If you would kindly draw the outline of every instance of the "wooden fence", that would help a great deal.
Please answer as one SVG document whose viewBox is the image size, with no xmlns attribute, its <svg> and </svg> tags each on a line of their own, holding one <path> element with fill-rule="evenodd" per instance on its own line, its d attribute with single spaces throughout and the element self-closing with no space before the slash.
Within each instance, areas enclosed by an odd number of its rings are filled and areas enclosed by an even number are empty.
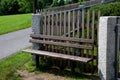
<svg viewBox="0 0 120 80">
<path fill-rule="evenodd" d="M 90 58 L 93 60 L 89 63 L 75 62 L 68 60 L 63 61 L 63 60 L 60 59 L 58 63 L 58 60 L 56 63 L 57 57 L 54 61 L 53 59 L 52 62 L 54 65 L 61 64 L 66 67 L 70 68 L 71 62 L 74 66 L 74 63 L 76 63 L 76 68 L 78 68 L 81 70 L 79 71 L 84 71 L 84 70 L 93 72 L 93 70 L 97 69 L 98 61 L 98 43 L 97 45 L 98 39 L 98 26 L 100 14 L 100 11 L 96 12 L 94 11 L 90 11 L 90 10 L 86 8 L 88 8 L 97 4 L 101 1 L 99 0 L 95 1 L 89 1 L 84 4 L 84 6 L 78 7 L 78 5 L 75 9 L 75 7 L 69 9 L 69 5 L 68 8 L 60 7 L 56 8 L 49 9 L 44 11 L 44 9 L 40 17 L 42 14 L 42 19 L 40 18 L 41 23 L 40 28 L 41 28 L 43 32 L 42 37 L 45 37 L 40 40 L 32 41 L 30 42 L 34 42 L 38 44 L 42 44 L 44 47 L 45 48 L 41 49 L 49 52 L 53 52 L 65 54 L 77 56 L 86 58 Z M 88 48 L 90 44 L 86 43 L 79 42 L 79 40 L 87 40 L 85 39 L 91 40 L 93 41 L 94 39 L 94 44 L 92 44 L 92 50 L 86 49 L 87 48 L 82 49 L 78 48 L 79 46 L 76 47 L 76 45 L 74 47 L 74 43 L 75 44 L 80 45 L 78 44 L 88 45 Z M 40 9 L 39 11 L 38 9 L 36 13 L 36 8 L 37 5 L 36 0 L 34 0 L 34 11 L 32 11 L 36 14 L 37 13 L 40 13 Z M 39 63 L 39 57 L 36 58 L 36 63 Z M 73 43 L 72 44 L 73 47 L 75 48 L 69 46 L 72 46 L 67 44 Z M 60 38 L 64 38 L 65 39 L 60 39 Z M 45 59 L 48 60 L 48 57 Z M 63 11 L 62 8 L 64 8 Z M 43 40 L 45 41 L 40 41 Z M 78 42 L 73 42 L 76 41 Z M 47 15 L 46 13 L 47 11 Z M 37 38 L 36 36 L 35 38 Z M 40 35 L 41 37 L 41 34 Z M 75 58 L 74 59 L 75 61 Z"/>
<path fill-rule="evenodd" d="M 97 5 L 102 3 L 102 0 L 92 0 L 83 2 L 82 1 L 82 5 L 86 6 L 90 6 L 88 7 L 92 6 Z"/>
<path fill-rule="evenodd" d="M 73 55 L 87 57 L 96 59 L 94 60 L 89 64 L 83 64 L 82 62 L 82 66 L 80 66 L 81 64 L 77 67 L 82 67 L 87 68 L 89 67 L 85 65 L 91 65 L 93 67 L 97 66 L 97 49 L 98 45 L 97 42 L 98 38 L 97 40 L 98 26 L 98 22 L 100 15 L 100 11 L 97 12 L 83 9 L 71 9 L 73 10 L 62 11 L 54 13 L 46 14 L 43 15 L 42 23 L 43 23 L 42 27 L 43 31 L 43 35 L 54 36 L 58 36 L 56 37 L 62 36 L 70 38 L 74 38 L 75 40 L 75 38 L 86 39 L 90 39 L 94 40 L 94 46 L 93 44 L 94 48 L 91 50 L 83 50 L 66 47 L 55 46 L 47 45 L 46 44 L 45 50 L 55 52 L 61 52 L 65 54 L 69 54 Z M 69 52 L 74 52 L 74 54 L 72 54 Z M 48 41 L 52 41 L 50 40 L 48 39 Z M 64 43 L 68 43 L 67 41 Z M 55 61 L 54 64 L 56 64 Z M 69 65 L 68 62 L 67 65 Z M 77 44 L 79 43 L 74 43 Z M 87 70 L 89 69 L 84 69 Z M 95 68 L 94 69 L 95 71 Z"/>
<path fill-rule="evenodd" d="M 43 9 L 36 9 L 37 14 L 38 13 L 42 13 L 40 12 L 44 13 L 47 13 L 56 12 L 68 10 L 77 8 L 81 7 L 79 5 L 81 4 L 78 3 L 73 3 L 75 4 L 70 4 L 62 6 L 55 7 L 51 8 Z"/>
</svg>

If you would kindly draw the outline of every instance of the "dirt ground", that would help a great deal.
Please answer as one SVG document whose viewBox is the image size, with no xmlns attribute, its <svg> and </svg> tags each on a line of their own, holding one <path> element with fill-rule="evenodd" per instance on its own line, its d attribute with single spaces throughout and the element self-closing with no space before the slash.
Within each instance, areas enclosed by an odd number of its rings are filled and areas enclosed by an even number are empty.
<svg viewBox="0 0 120 80">
<path fill-rule="evenodd" d="M 27 70 L 17 70 L 17 73 L 21 76 L 23 80 L 76 80 L 71 78 L 58 75 L 57 75 L 53 73 L 42 72 L 38 74 L 37 74 L 34 72 L 29 73 Z M 89 79 L 76 79 L 79 80 L 99 80 L 98 77 L 94 76 L 89 76 L 88 75 Z"/>
<path fill-rule="evenodd" d="M 24 70 L 18 70 L 17 72 L 23 79 L 24 80 L 70 80 L 64 77 L 52 74 L 48 73 L 44 73 L 36 74 L 34 72 L 30 73 L 28 71 Z"/>
</svg>

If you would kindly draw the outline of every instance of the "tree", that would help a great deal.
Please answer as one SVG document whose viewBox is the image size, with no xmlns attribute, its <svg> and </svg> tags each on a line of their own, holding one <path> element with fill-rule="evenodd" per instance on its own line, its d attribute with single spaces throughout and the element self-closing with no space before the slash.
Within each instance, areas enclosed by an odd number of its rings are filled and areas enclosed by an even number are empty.
<svg viewBox="0 0 120 80">
<path fill-rule="evenodd" d="M 59 5 L 58 2 L 58 0 L 53 0 L 53 4 L 52 2 L 51 7 L 54 7 Z"/>
<path fill-rule="evenodd" d="M 65 4 L 64 0 L 60 0 L 58 4 L 59 4 L 59 6 L 65 5 Z"/>
<path fill-rule="evenodd" d="M 18 1 L 16 0 L 1 0 L 0 5 L 1 6 L 0 9 L 0 15 L 5 15 L 12 14 L 16 14 L 20 11 L 18 11 L 19 7 Z"/>
<path fill-rule="evenodd" d="M 20 5 L 19 12 L 22 13 L 27 13 L 32 12 L 33 8 L 33 0 L 19 0 L 19 7 Z"/>
</svg>

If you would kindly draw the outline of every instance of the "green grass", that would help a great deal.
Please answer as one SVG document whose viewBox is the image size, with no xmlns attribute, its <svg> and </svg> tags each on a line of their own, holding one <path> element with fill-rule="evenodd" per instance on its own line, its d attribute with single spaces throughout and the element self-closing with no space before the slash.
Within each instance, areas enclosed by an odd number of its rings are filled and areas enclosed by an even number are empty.
<svg viewBox="0 0 120 80">
<path fill-rule="evenodd" d="M 41 59 L 40 61 L 41 61 L 40 69 L 38 70 L 36 70 L 35 65 L 35 64 L 32 60 L 31 54 L 27 54 L 22 52 L 19 52 L 7 58 L 0 61 L 0 80 L 22 80 L 21 76 L 15 71 L 20 70 L 27 70 L 29 72 L 35 72 L 36 74 L 47 73 L 53 73 L 53 74 L 62 76 L 66 78 L 66 80 L 87 80 L 91 79 L 91 76 L 84 74 L 76 73 L 73 75 L 71 75 L 69 71 L 63 70 L 58 70 L 50 68 L 51 64 L 50 66 L 50 63 L 46 62 L 43 62 L 45 61 Z"/>
<path fill-rule="evenodd" d="M 20 52 L 18 52 L 18 53 L 11 56 L 7 58 L 0 61 L 0 80 L 21 80 L 21 79 L 17 73 L 16 75 L 16 70 L 22 68 L 20 67 L 24 67 L 22 66 L 31 59 L 31 55 L 29 54 L 24 53 Z"/>
<path fill-rule="evenodd" d="M 12 15 L 4 16 L 0 16 L 0 35 L 3 34 L 11 32 L 18 30 L 24 29 L 30 27 L 31 27 L 31 19 L 32 15 L 30 14 L 21 14 L 17 15 Z"/>
</svg>

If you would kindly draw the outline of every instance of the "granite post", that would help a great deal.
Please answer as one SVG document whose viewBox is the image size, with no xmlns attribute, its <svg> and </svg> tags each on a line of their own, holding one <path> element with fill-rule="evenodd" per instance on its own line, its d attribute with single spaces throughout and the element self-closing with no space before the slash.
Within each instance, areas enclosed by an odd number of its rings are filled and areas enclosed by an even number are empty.
<svg viewBox="0 0 120 80">
<path fill-rule="evenodd" d="M 118 63 L 117 65 L 118 60 L 117 59 L 118 47 L 117 47 L 119 42 L 118 41 L 117 39 L 118 35 L 116 34 L 120 33 L 120 31 L 119 27 L 115 26 L 117 25 L 119 21 L 118 22 L 118 17 L 114 16 L 110 16 L 108 17 L 100 17 L 99 30 L 98 37 L 99 35 L 98 44 L 98 71 L 100 79 L 101 80 L 117 80 L 117 71 Z"/>
<path fill-rule="evenodd" d="M 43 31 L 42 26 L 43 28 L 42 23 L 42 17 L 44 17 L 40 14 L 33 14 L 32 17 L 32 30 L 33 34 L 42 34 L 43 33 L 42 29 Z M 39 55 L 33 55 L 33 62 L 34 60 L 36 64 L 36 68 L 39 68 Z M 42 46 L 42 45 L 34 43 L 33 42 L 33 47 L 31 47 L 35 50 L 40 50 Z"/>
</svg>

